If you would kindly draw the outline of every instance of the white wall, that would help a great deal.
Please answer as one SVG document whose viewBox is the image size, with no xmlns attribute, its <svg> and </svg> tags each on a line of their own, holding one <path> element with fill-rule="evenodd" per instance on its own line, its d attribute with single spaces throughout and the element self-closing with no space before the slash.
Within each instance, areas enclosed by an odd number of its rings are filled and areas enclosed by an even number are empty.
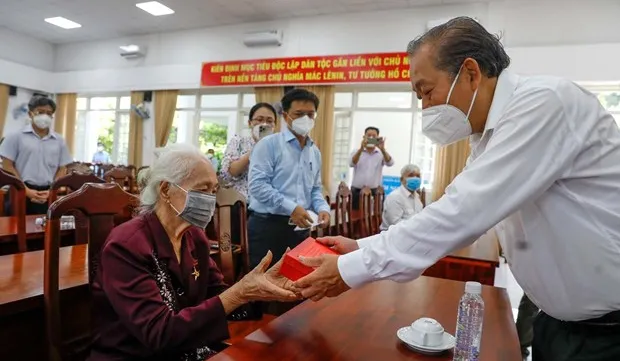
<svg viewBox="0 0 620 361">
<path fill-rule="evenodd" d="M 54 62 L 54 46 L 46 42 L 36 39 L 14 32 L 0 26 L 0 83 L 6 84 L 49 92 L 53 92 L 52 73 Z"/>
<path fill-rule="evenodd" d="M 52 44 L 24 35 L 12 31 L 0 26 L 0 58 L 5 60 L 32 67 L 49 71 L 53 70 L 54 60 L 54 47 Z"/>
<path fill-rule="evenodd" d="M 2 135 L 3 136 L 19 131 L 29 122 L 27 114 L 20 114 L 16 119 L 14 116 L 14 109 L 24 104 L 28 103 L 33 94 L 33 91 L 27 89 L 21 88 L 17 88 L 17 96 L 10 96 L 8 106 L 5 122 Z"/>
<path fill-rule="evenodd" d="M 54 61 L 55 83 L 59 91 L 97 92 L 137 89 L 198 88 L 202 61 L 212 61 L 293 56 L 403 51 L 408 41 L 424 31 L 428 20 L 464 15 L 476 17 L 492 32 L 501 32 L 508 51 L 513 58 L 513 69 L 521 73 L 565 76 L 578 81 L 620 81 L 620 68 L 613 63 L 620 57 L 620 0 L 561 1 L 525 1 L 464 4 L 393 11 L 312 17 L 265 23 L 246 24 L 92 42 L 61 45 L 57 47 Z M 274 48 L 247 48 L 242 43 L 243 34 L 247 31 L 271 29 L 284 29 L 285 38 L 283 46 Z M 148 55 L 139 61 L 127 61 L 118 55 L 118 45 L 134 43 L 148 47 Z"/>
</svg>

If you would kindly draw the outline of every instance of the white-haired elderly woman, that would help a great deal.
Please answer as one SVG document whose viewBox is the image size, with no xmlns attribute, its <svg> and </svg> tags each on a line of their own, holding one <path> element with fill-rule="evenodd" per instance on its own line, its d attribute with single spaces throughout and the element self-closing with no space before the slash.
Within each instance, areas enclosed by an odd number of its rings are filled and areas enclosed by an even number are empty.
<svg viewBox="0 0 620 361">
<path fill-rule="evenodd" d="M 423 206 L 418 191 L 421 184 L 420 170 L 418 166 L 412 164 L 408 164 L 401 169 L 401 186 L 390 193 L 386 198 L 384 204 L 384 208 L 382 216 L 382 223 L 379 228 L 386 231 L 390 226 L 410 218 L 422 210 Z"/>
<path fill-rule="evenodd" d="M 250 301 L 293 301 L 299 298 L 287 288 L 287 281 L 278 274 L 280 262 L 270 269 L 271 253 L 267 254 L 256 268 L 231 287 L 223 284 L 223 276 L 209 255 L 209 247 L 204 228 L 210 221 L 215 208 L 215 193 L 218 187 L 216 174 L 209 160 L 196 148 L 190 145 L 176 144 L 163 149 L 150 168 L 146 185 L 141 194 L 142 213 L 137 217 L 115 228 L 108 237 L 101 253 L 99 266 L 92 287 L 94 301 L 96 332 L 89 360 L 166 360 L 201 361 L 215 352 L 216 346 L 229 337 L 226 316 Z"/>
</svg>

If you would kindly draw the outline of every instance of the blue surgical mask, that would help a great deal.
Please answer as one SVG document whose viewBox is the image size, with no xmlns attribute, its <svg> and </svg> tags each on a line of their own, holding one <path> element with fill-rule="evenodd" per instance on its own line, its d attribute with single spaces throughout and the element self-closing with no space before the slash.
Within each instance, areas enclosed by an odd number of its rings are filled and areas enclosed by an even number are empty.
<svg viewBox="0 0 620 361">
<path fill-rule="evenodd" d="M 415 191 L 419 189 L 421 184 L 421 178 L 419 177 L 408 177 L 410 178 L 406 178 L 406 188 L 410 191 Z"/>
</svg>

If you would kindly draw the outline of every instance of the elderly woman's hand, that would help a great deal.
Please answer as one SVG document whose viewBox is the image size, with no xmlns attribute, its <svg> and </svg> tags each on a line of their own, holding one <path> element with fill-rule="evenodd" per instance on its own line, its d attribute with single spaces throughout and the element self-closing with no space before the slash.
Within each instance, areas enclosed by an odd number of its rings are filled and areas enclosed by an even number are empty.
<svg viewBox="0 0 620 361">
<path fill-rule="evenodd" d="M 291 290 L 291 282 L 287 279 L 279 274 L 280 267 L 283 261 L 283 258 L 270 269 L 268 269 L 273 257 L 270 250 L 257 267 L 241 279 L 239 283 L 242 296 L 246 301 L 291 301 L 298 300 L 299 296 Z"/>
<path fill-rule="evenodd" d="M 301 299 L 301 295 L 292 291 L 292 282 L 279 274 L 283 258 L 269 270 L 267 270 L 272 260 L 272 254 L 270 250 L 255 269 L 246 275 L 237 283 L 219 295 L 225 310 L 227 314 L 243 304 L 253 301 L 281 301 L 288 302 Z"/>
</svg>

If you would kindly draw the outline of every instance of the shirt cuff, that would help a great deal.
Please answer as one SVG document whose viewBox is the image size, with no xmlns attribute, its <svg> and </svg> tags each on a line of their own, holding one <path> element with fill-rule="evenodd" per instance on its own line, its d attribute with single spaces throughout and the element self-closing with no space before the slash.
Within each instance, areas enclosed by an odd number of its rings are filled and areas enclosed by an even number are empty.
<svg viewBox="0 0 620 361">
<path fill-rule="evenodd" d="M 285 198 L 282 203 L 281 207 L 283 208 L 287 215 L 291 215 L 297 206 L 298 205 L 294 202 L 290 200 Z"/>
<path fill-rule="evenodd" d="M 340 275 L 344 282 L 351 288 L 357 288 L 372 281 L 373 277 L 368 271 L 364 263 L 363 256 L 363 250 L 362 249 L 343 255 L 339 256 L 337 264 Z"/>
<path fill-rule="evenodd" d="M 324 212 L 331 213 L 331 209 L 329 205 L 325 203 L 325 204 L 320 205 L 317 209 L 317 213 Z"/>
<path fill-rule="evenodd" d="M 375 235 L 357 240 L 358 247 L 361 249 L 366 247 L 376 240 L 380 237 L 380 234 L 376 235 Z"/>
</svg>

